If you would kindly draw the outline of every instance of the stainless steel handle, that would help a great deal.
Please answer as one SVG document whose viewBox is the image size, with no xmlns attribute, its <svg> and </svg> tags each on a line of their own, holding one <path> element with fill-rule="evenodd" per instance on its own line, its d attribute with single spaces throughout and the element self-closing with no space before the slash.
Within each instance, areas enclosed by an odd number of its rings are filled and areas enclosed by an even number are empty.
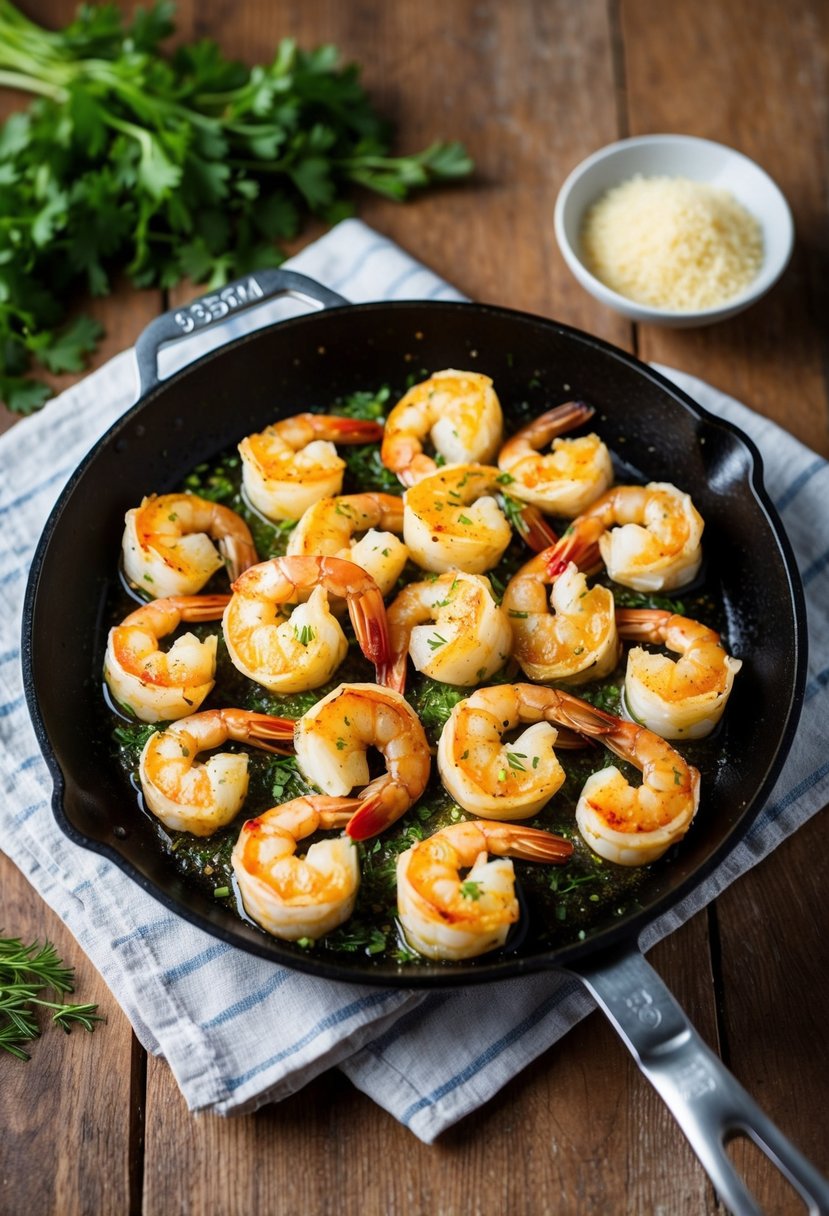
<svg viewBox="0 0 829 1216">
<path fill-rule="evenodd" d="M 570 965 L 598 1003 L 627 1046 L 641 1070 L 666 1102 L 712 1181 L 723 1203 L 737 1216 L 762 1216 L 762 1211 L 725 1151 L 725 1143 L 737 1133 L 744 1133 L 771 1160 L 802 1198 L 812 1216 L 829 1213 L 829 1183 L 775 1126 L 701 1038 L 664 982 L 636 948 L 627 947 Z"/>
<path fill-rule="evenodd" d="M 154 319 L 143 331 L 136 342 L 135 349 L 139 378 L 139 396 L 143 395 L 159 384 L 158 355 L 162 346 L 185 338 L 208 327 L 218 327 L 240 312 L 256 307 L 279 296 L 288 295 L 308 300 L 325 308 L 346 305 L 348 301 L 309 277 L 290 270 L 268 268 L 235 280 L 216 292 L 204 295 L 180 308 L 171 310 Z"/>
</svg>

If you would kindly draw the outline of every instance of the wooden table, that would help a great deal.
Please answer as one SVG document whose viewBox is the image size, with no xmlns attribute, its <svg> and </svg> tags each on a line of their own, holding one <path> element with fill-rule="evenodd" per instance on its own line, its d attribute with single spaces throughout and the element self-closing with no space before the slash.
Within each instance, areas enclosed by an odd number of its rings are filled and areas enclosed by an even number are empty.
<svg viewBox="0 0 829 1216">
<path fill-rule="evenodd" d="M 779 421 L 821 454 L 829 456 L 829 394 L 827 213 L 829 72 L 829 10 L 823 0 L 678 0 L 569 0 L 385 0 L 180 0 L 179 37 L 216 36 L 226 51 L 250 62 L 266 58 L 280 36 L 291 34 L 304 46 L 331 40 L 364 65 L 364 79 L 382 109 L 399 124 L 399 147 L 413 150 L 440 136 L 463 139 L 478 163 L 475 183 L 403 207 L 367 198 L 361 215 L 474 297 L 543 314 L 589 330 L 631 351 L 699 375 Z M 333 1072 L 280 1105 L 239 1120 L 190 1116 L 164 1061 L 146 1057 L 112 996 L 64 928 L 8 862 L 1 857 L 0 925 L 23 936 L 48 936 L 77 968 L 79 999 L 99 1001 L 108 1023 L 94 1035 L 46 1033 L 26 1065 L 0 1058 L 0 1211 L 6 1214 L 172 1213 L 481 1213 L 713 1213 L 721 1210 L 703 1173 L 671 1118 L 598 1013 L 590 1017 L 481 1110 L 427 1148 Z M 592 301 L 572 279 L 554 242 L 552 212 L 557 189 L 569 170 L 592 150 L 624 135 L 682 131 L 735 145 L 770 170 L 793 206 L 798 240 L 792 264 L 776 290 L 748 314 L 708 330 L 672 331 L 631 325 Z M 824 813 L 650 955 L 703 1034 L 776 1121 L 825 1172 L 829 1166 L 829 1079 L 826 911 L 829 902 Z M 95 307 L 109 330 L 98 361 L 131 344 L 145 323 L 168 303 L 159 293 L 123 290 Z M 740 1144 L 733 1152 L 769 1212 L 801 1210 L 762 1157 Z M 66 20 L 73 6 L 63 0 L 27 0 L 26 9 L 48 23 Z"/>
</svg>

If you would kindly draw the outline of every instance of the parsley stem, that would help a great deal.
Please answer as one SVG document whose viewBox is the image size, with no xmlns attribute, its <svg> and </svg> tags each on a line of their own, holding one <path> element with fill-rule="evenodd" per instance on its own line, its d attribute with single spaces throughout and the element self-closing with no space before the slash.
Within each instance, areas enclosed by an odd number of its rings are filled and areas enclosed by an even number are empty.
<svg viewBox="0 0 829 1216">
<path fill-rule="evenodd" d="M 17 90 L 29 92 L 44 96 L 60 104 L 64 104 L 68 99 L 68 92 L 63 88 L 32 76 L 0 69 L 0 85 Z"/>
</svg>

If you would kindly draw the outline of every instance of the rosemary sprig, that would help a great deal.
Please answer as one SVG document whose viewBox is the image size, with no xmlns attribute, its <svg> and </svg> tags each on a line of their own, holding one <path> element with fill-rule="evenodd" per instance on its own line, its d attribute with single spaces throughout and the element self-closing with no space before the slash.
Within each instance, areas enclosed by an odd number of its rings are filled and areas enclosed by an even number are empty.
<svg viewBox="0 0 829 1216">
<path fill-rule="evenodd" d="M 0 1048 L 23 1061 L 31 1058 L 22 1046 L 39 1036 L 40 1029 L 36 1016 L 37 1006 L 53 1011 L 51 1021 L 68 1033 L 74 1023 L 92 1032 L 96 1022 L 103 1021 L 94 1004 L 74 1004 L 45 999 L 44 992 L 57 996 L 73 991 L 74 971 L 64 965 L 50 942 L 25 944 L 19 939 L 0 935 Z"/>
</svg>

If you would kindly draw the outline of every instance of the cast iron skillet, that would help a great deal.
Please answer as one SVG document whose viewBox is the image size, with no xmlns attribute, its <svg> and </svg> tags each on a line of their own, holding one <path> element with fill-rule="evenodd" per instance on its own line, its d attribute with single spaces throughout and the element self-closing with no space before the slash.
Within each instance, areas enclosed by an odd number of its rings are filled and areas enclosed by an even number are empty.
<svg viewBox="0 0 829 1216">
<path fill-rule="evenodd" d="M 829 1212 L 829 1187 L 767 1119 L 701 1040 L 667 989 L 639 952 L 637 940 L 645 925 L 691 893 L 744 835 L 770 791 L 789 748 L 801 709 L 806 663 L 803 597 L 788 541 L 763 488 L 759 455 L 751 442 L 730 425 L 710 415 L 650 368 L 600 340 L 548 320 L 486 305 L 416 302 L 353 306 L 302 275 L 266 270 L 153 322 L 137 342 L 141 398 L 105 435 L 76 470 L 50 517 L 34 559 L 25 604 L 23 649 L 26 691 L 35 729 L 55 782 L 53 812 L 69 838 L 108 857 L 162 903 L 223 940 L 283 964 L 342 981 L 424 987 L 494 980 L 543 968 L 566 968 L 583 980 L 680 1122 L 726 1204 L 743 1213 L 758 1210 L 724 1150 L 724 1141 L 738 1130 L 746 1132 L 780 1167 L 805 1200 L 815 1195 Z M 409 374 L 448 366 L 478 368 L 491 376 L 503 401 L 537 395 L 538 411 L 564 399 L 582 398 L 600 406 L 600 430 L 612 449 L 625 452 L 643 479 L 674 482 L 690 491 L 705 521 L 705 559 L 721 582 L 731 648 L 746 659 L 729 707 L 727 755 L 688 836 L 670 865 L 656 866 L 639 892 L 640 908 L 621 919 L 599 919 L 585 939 L 551 952 L 536 947 L 455 965 L 430 964 L 413 968 L 365 959 L 322 961 L 260 932 L 183 881 L 160 852 L 151 827 L 126 804 L 122 780 L 98 732 L 103 608 L 118 558 L 124 512 L 149 491 L 172 491 L 192 468 L 280 415 L 325 406 L 343 393 L 384 383 L 401 387 Z M 159 384 L 156 360 L 162 345 L 276 295 L 294 295 L 323 308 L 231 342 Z M 78 632 L 53 628 L 57 605 L 64 620 L 86 623 Z"/>
</svg>

